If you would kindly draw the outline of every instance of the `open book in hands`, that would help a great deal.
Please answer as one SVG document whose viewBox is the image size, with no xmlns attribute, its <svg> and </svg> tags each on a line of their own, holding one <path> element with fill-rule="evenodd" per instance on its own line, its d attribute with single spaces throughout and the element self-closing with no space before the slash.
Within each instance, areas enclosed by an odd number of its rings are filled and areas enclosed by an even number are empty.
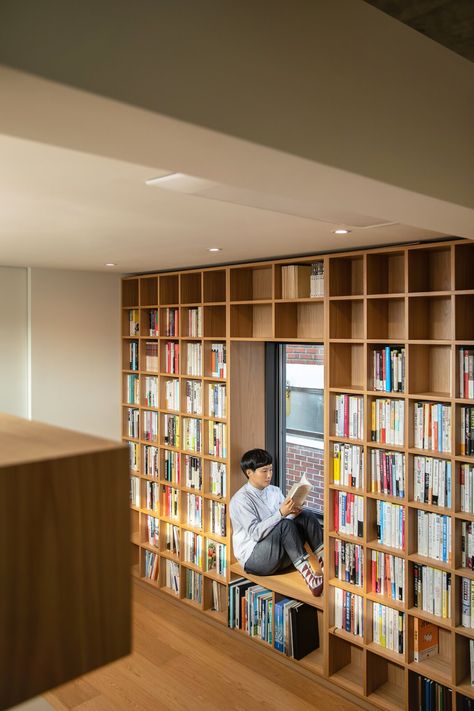
<svg viewBox="0 0 474 711">
<path fill-rule="evenodd" d="M 291 498 L 297 507 L 301 507 L 305 501 L 312 487 L 311 483 L 308 480 L 304 472 L 300 481 L 292 486 L 287 495 L 287 498 Z M 290 517 L 294 518 L 294 514 L 290 514 L 289 518 Z"/>
</svg>

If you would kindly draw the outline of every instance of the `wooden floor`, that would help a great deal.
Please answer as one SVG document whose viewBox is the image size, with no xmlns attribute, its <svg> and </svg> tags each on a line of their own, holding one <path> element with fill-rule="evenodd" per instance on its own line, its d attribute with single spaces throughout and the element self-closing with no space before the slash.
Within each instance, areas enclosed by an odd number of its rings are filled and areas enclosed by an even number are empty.
<svg viewBox="0 0 474 711">
<path fill-rule="evenodd" d="M 165 709 L 192 711 L 230 710 L 245 711 L 252 709 L 271 711 L 284 708 L 290 711 L 360 711 L 360 707 L 355 705 L 260 651 L 259 644 L 240 639 L 237 635 L 210 624 L 187 608 L 157 596 L 140 585 L 134 585 L 134 651 L 130 656 L 100 669 L 44 695 L 48 702 L 59 711 L 149 711 Z"/>
</svg>

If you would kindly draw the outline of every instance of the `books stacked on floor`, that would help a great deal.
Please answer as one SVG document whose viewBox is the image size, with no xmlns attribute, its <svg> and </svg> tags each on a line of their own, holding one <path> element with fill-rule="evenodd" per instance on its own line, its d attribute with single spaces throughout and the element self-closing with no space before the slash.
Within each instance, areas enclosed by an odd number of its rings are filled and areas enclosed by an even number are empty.
<svg viewBox="0 0 474 711">
<path fill-rule="evenodd" d="M 187 380 L 185 382 L 185 403 L 186 413 L 191 414 L 202 414 L 202 385 L 201 381 Z"/>
<path fill-rule="evenodd" d="M 364 439 L 364 430 L 363 401 L 363 397 L 344 394 L 337 394 L 335 397 L 335 436 L 353 439 Z"/>
<path fill-rule="evenodd" d="M 310 605 L 288 598 L 284 598 L 275 603 L 275 649 L 297 660 L 301 659 L 313 651 L 319 648 L 319 633 L 317 612 L 315 608 Z"/>
<path fill-rule="evenodd" d="M 439 644 L 439 628 L 432 623 L 415 617 L 413 620 L 413 653 L 415 662 L 420 662 L 434 655 L 438 654 Z"/>
<path fill-rule="evenodd" d="M 139 334 L 139 309 L 132 309 L 128 311 L 129 319 L 129 335 L 134 336 Z"/>
<path fill-rule="evenodd" d="M 190 527 L 201 529 L 202 527 L 202 519 L 203 515 L 202 508 L 203 497 L 189 493 L 186 496 L 186 522 Z"/>
<path fill-rule="evenodd" d="M 158 343 L 154 341 L 145 341 L 145 370 L 151 372 L 156 372 L 159 370 L 158 351 Z"/>
<path fill-rule="evenodd" d="M 414 402 L 414 448 L 450 453 L 451 449 L 451 406 L 442 403 Z"/>
<path fill-rule="evenodd" d="M 144 393 L 144 405 L 148 407 L 158 407 L 158 378 L 154 376 L 145 376 Z"/>
<path fill-rule="evenodd" d="M 190 455 L 184 455 L 185 486 L 186 488 L 200 490 L 202 486 L 202 465 L 201 458 Z"/>
<path fill-rule="evenodd" d="M 336 532 L 345 535 L 363 537 L 364 508 L 364 498 L 350 493 L 334 491 L 334 524 Z"/>
<path fill-rule="evenodd" d="M 165 343 L 165 372 L 169 374 L 179 374 L 179 343 L 170 341 Z"/>
<path fill-rule="evenodd" d="M 202 376 L 202 348 L 201 343 L 187 343 L 187 360 L 186 364 L 187 368 L 187 374 L 197 376 Z"/>
<path fill-rule="evenodd" d="M 211 461 L 210 464 L 210 492 L 213 496 L 226 497 L 226 465 L 222 463 Z"/>
<path fill-rule="evenodd" d="M 413 708 L 422 711 L 452 711 L 452 690 L 447 687 L 432 680 L 426 677 L 416 675 L 414 694 L 414 704 Z"/>
<path fill-rule="evenodd" d="M 474 524 L 466 521 L 461 521 L 461 567 L 465 568 L 474 569 Z"/>
<path fill-rule="evenodd" d="M 183 417 L 183 443 L 182 445 L 184 450 L 195 452 L 201 452 L 202 448 L 202 424 L 200 419 L 188 417 Z"/>
<path fill-rule="evenodd" d="M 165 390 L 166 410 L 174 410 L 178 411 L 180 409 L 179 400 L 179 379 L 171 379 L 166 381 Z"/>
<path fill-rule="evenodd" d="M 451 507 L 451 492 L 452 470 L 450 461 L 435 458 L 416 455 L 413 460 L 414 464 L 414 501 L 444 507 Z"/>
<path fill-rule="evenodd" d="M 462 610 L 461 623 L 464 628 L 474 629 L 474 581 L 466 577 L 462 577 L 461 586 Z"/>
<path fill-rule="evenodd" d="M 286 265 L 281 267 L 282 291 L 282 299 L 294 299 L 308 297 L 310 293 L 311 267 L 306 265 Z"/>
<path fill-rule="evenodd" d="M 229 627 L 243 630 L 250 636 L 258 638 L 272 645 L 272 617 L 273 611 L 272 592 L 243 578 L 239 578 L 230 582 L 228 592 L 229 596 L 228 619 Z"/>
<path fill-rule="evenodd" d="M 179 334 L 179 309 L 175 307 L 169 307 L 171 308 L 166 308 L 165 312 L 164 335 L 170 337 L 177 337 Z"/>
<path fill-rule="evenodd" d="M 129 345 L 129 369 L 133 371 L 138 371 L 139 367 L 139 348 L 138 341 L 131 341 Z"/>
<path fill-rule="evenodd" d="M 334 588 L 334 601 L 335 627 L 357 636 L 363 636 L 363 598 L 353 593 L 348 592 L 339 588 Z"/>
<path fill-rule="evenodd" d="M 208 414 L 212 417 L 221 418 L 221 419 L 226 417 L 226 385 L 219 383 L 210 383 L 208 386 L 208 399 L 209 409 Z"/>
<path fill-rule="evenodd" d="M 391 496 L 395 496 L 403 498 L 405 494 L 405 455 L 400 452 L 394 452 L 378 449 L 370 449 L 371 473 L 371 491 L 374 493 L 380 493 Z"/>
<path fill-rule="evenodd" d="M 373 603 L 373 642 L 387 649 L 400 654 L 404 654 L 405 626 L 405 617 L 404 613 L 379 603 Z"/>
<path fill-rule="evenodd" d="M 385 346 L 386 347 L 373 349 L 373 389 L 378 391 L 391 392 L 405 392 L 405 348 Z"/>
<path fill-rule="evenodd" d="M 163 478 L 167 481 L 169 481 L 179 485 L 180 479 L 180 458 L 179 453 L 168 450 L 164 450 L 164 467 Z"/>
<path fill-rule="evenodd" d="M 447 572 L 425 565 L 413 563 L 413 579 L 414 607 L 434 615 L 441 618 L 449 618 L 451 607 L 451 574 Z"/>
<path fill-rule="evenodd" d="M 449 516 L 418 510 L 417 513 L 417 533 L 418 555 L 426 556 L 447 563 L 451 563 L 451 519 Z"/>
<path fill-rule="evenodd" d="M 193 601 L 201 605 L 202 599 L 202 574 L 186 568 L 185 581 L 185 598 Z"/>
<path fill-rule="evenodd" d="M 208 572 L 212 571 L 217 573 L 218 575 L 225 576 L 227 568 L 226 553 L 226 545 L 207 539 L 207 566 L 206 568 Z"/>
<path fill-rule="evenodd" d="M 462 406 L 460 409 L 460 455 L 474 456 L 474 406 Z"/>
<path fill-rule="evenodd" d="M 405 560 L 396 556 L 378 551 L 371 550 L 371 568 L 372 588 L 373 592 L 387 597 L 393 600 L 403 602 L 405 598 L 404 593 Z"/>
<path fill-rule="evenodd" d="M 364 574 L 364 555 L 363 546 L 336 539 L 334 541 L 334 571 L 335 577 L 342 581 L 361 587 L 363 586 Z"/>
<path fill-rule="evenodd" d="M 404 446 L 404 424 L 405 404 L 403 400 L 397 400 L 386 398 L 375 398 L 371 404 L 371 440 L 378 443 L 401 446 Z"/>
<path fill-rule="evenodd" d="M 364 451 L 360 446 L 340 443 L 333 443 L 333 478 L 334 484 L 338 484 L 349 487 L 360 488 L 364 487 Z"/>
<path fill-rule="evenodd" d="M 211 377 L 220 378 L 226 378 L 226 348 L 225 344 L 213 343 L 211 346 L 211 361 L 210 365 Z"/>
<path fill-rule="evenodd" d="M 376 516 L 377 538 L 379 544 L 398 549 L 403 550 L 405 546 L 405 507 L 383 501 L 376 500 Z"/>
<path fill-rule="evenodd" d="M 145 577 L 151 580 L 156 581 L 158 577 L 159 567 L 159 555 L 147 550 L 145 552 Z"/>
<path fill-rule="evenodd" d="M 460 477 L 460 496 L 461 512 L 474 513 L 474 466 L 466 463 L 461 463 L 459 471 Z"/>
<path fill-rule="evenodd" d="M 208 422 L 208 453 L 210 456 L 214 456 L 225 459 L 227 456 L 227 429 L 226 424 L 219 422 L 211 421 Z"/>
<path fill-rule="evenodd" d="M 166 587 L 173 591 L 177 595 L 179 595 L 180 587 L 180 568 L 179 564 L 173 561 L 169 560 L 165 560 L 165 583 Z"/>
<path fill-rule="evenodd" d="M 462 346 L 459 350 L 459 398 L 474 399 L 474 350 Z M 135 335 L 131 333 L 130 335 Z"/>
</svg>

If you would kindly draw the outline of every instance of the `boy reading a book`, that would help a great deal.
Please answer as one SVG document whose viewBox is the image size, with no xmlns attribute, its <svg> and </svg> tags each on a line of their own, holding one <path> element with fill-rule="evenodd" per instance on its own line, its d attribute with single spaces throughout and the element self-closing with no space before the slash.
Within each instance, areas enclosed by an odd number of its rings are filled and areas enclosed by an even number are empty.
<svg viewBox="0 0 474 711">
<path fill-rule="evenodd" d="M 233 495 L 230 504 L 230 514 L 233 530 L 233 543 L 234 553 L 246 572 L 258 575 L 271 575 L 292 565 L 300 572 L 313 595 L 320 596 L 323 588 L 323 577 L 315 572 L 311 566 L 304 544 L 308 543 L 322 567 L 323 561 L 322 529 L 315 512 L 300 507 L 309 488 L 302 492 L 301 487 L 296 491 L 295 498 L 285 498 L 279 488 L 271 485 L 272 473 L 272 457 L 266 450 L 254 449 L 243 454 L 241 461 L 241 469 L 249 481 Z"/>
</svg>

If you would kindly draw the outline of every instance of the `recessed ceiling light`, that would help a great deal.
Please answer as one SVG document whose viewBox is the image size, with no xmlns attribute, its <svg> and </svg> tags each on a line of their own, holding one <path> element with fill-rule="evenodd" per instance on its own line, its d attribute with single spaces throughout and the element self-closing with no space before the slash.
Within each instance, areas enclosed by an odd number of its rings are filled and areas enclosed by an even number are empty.
<svg viewBox="0 0 474 711">
<path fill-rule="evenodd" d="M 114 267 L 118 265 L 115 263 L 105 263 L 105 266 L 108 267 Z"/>
<path fill-rule="evenodd" d="M 218 252 L 222 251 L 222 248 L 214 247 L 212 248 L 208 248 L 208 251 L 211 252 Z"/>
<path fill-rule="evenodd" d="M 351 230 L 343 228 L 340 228 L 332 230 L 333 233 L 337 235 L 345 235 L 350 233 L 351 231 Z"/>
</svg>

